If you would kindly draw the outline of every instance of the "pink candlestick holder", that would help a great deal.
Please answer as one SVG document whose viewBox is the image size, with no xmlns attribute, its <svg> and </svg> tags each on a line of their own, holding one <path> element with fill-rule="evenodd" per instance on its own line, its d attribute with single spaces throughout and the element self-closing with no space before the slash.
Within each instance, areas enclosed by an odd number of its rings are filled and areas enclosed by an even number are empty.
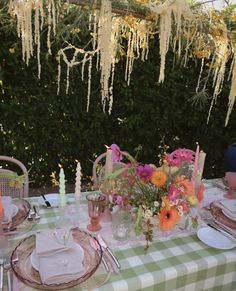
<svg viewBox="0 0 236 291">
<path fill-rule="evenodd" d="M 236 172 L 226 172 L 225 175 L 225 180 L 229 189 L 227 193 L 223 196 L 229 199 L 236 199 Z"/>
<path fill-rule="evenodd" d="M 90 224 L 87 226 L 88 230 L 93 231 L 97 231 L 101 229 L 101 226 L 99 222 L 101 213 L 104 211 L 105 204 L 106 198 L 104 195 L 100 194 L 88 194 L 86 197 L 88 201 L 88 212 L 90 219 Z"/>
</svg>

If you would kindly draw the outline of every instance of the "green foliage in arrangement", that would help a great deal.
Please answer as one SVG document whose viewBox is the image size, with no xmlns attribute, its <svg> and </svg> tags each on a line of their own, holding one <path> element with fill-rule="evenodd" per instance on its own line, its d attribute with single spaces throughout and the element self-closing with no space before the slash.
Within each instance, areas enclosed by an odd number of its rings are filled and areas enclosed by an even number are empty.
<svg viewBox="0 0 236 291">
<path fill-rule="evenodd" d="M 50 185 L 50 174 L 55 171 L 59 172 L 58 163 L 64 166 L 67 181 L 73 183 L 75 179 L 76 159 L 80 160 L 84 177 L 91 176 L 93 162 L 98 155 L 105 151 L 104 144 L 109 145 L 115 143 L 132 155 L 136 156 L 136 151 L 142 147 L 138 160 L 147 163 L 159 164 L 159 155 L 167 144 L 169 152 L 179 147 L 189 148 L 195 150 L 197 140 L 207 155 L 204 177 L 209 178 L 222 176 L 224 172 L 224 153 L 228 145 L 236 141 L 235 125 L 236 111 L 232 113 L 228 127 L 224 127 L 225 115 L 227 111 L 227 97 L 229 93 L 229 84 L 225 83 L 221 96 L 215 105 L 208 126 L 206 122 L 211 99 L 212 87 L 208 87 L 206 92 L 196 94 L 195 90 L 200 69 L 200 64 L 193 60 L 185 68 L 176 63 L 173 69 L 174 55 L 169 54 L 167 61 L 165 82 L 161 85 L 157 83 L 159 74 L 158 44 L 153 39 L 148 60 L 144 63 L 138 60 L 134 65 L 130 86 L 124 81 L 125 59 L 116 66 L 114 89 L 114 102 L 112 114 L 104 113 L 102 109 L 100 94 L 99 72 L 93 70 L 92 76 L 91 99 L 89 113 L 86 112 L 87 80 L 83 82 L 79 79 L 81 67 L 74 68 L 70 75 L 70 84 L 69 95 L 65 94 L 66 75 L 64 71 L 61 86 L 60 95 L 57 95 L 57 64 L 55 55 L 63 42 L 72 38 L 78 42 L 86 44 L 87 34 L 68 34 L 68 30 L 63 31 L 62 21 L 71 23 L 71 18 L 62 19 L 60 32 L 52 45 L 54 54 L 50 56 L 43 44 L 41 51 L 42 74 L 40 81 L 37 77 L 37 60 L 32 58 L 28 67 L 22 60 L 21 44 L 17 36 L 15 26 L 8 15 L 2 0 L 0 6 L 0 140 L 0 154 L 12 156 L 22 161 L 30 171 L 31 188 L 46 184 Z M 75 20 L 72 9 L 70 17 Z"/>
</svg>

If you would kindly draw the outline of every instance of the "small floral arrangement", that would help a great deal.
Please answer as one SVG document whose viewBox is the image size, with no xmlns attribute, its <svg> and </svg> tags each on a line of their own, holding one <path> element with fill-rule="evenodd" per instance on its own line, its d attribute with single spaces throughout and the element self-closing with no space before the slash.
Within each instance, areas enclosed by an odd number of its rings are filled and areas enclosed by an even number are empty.
<svg viewBox="0 0 236 291">
<path fill-rule="evenodd" d="M 196 190 L 192 178 L 194 166 L 195 153 L 187 149 L 179 149 L 171 154 L 166 155 L 162 166 L 158 168 L 154 165 L 150 164 L 140 164 L 133 162 L 129 163 L 122 169 L 114 173 L 109 177 L 110 183 L 110 202 L 111 206 L 117 205 L 121 208 L 134 208 L 137 210 L 136 219 L 134 226 L 137 234 L 144 233 L 147 243 L 146 248 L 148 248 L 148 244 L 153 238 L 153 228 L 155 224 L 163 231 L 168 231 L 174 229 L 182 216 L 189 217 L 193 227 L 197 225 L 197 218 L 191 216 L 190 209 L 198 204 L 203 198 L 204 186 L 202 185 Z M 185 221 L 189 222 L 189 218 Z"/>
<path fill-rule="evenodd" d="M 18 175 L 17 173 L 13 172 L 4 172 L 0 173 L 0 179 L 5 179 L 9 180 L 8 183 L 9 187 L 20 189 L 23 185 L 25 179 L 25 175 Z"/>
</svg>

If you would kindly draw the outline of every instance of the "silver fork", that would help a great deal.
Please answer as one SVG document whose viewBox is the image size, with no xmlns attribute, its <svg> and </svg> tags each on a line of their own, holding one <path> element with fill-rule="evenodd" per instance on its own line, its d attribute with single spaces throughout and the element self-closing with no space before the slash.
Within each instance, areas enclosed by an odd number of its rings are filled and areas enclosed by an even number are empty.
<svg viewBox="0 0 236 291">
<path fill-rule="evenodd" d="M 7 272 L 7 276 L 8 288 L 9 291 L 12 291 L 12 285 L 11 270 L 11 265 L 9 260 L 9 256 L 8 259 L 5 260 L 3 265 L 3 269 Z M 14 263 L 18 261 L 18 257 L 17 257 L 13 259 L 12 262 Z"/>
<path fill-rule="evenodd" d="M 3 268 L 4 260 L 2 257 L 0 260 L 0 290 L 3 290 Z"/>
<path fill-rule="evenodd" d="M 35 214 L 34 218 L 37 220 L 40 219 L 40 216 L 36 206 L 34 205 L 33 204 L 33 209 Z"/>
<path fill-rule="evenodd" d="M 27 218 L 29 220 L 33 220 L 35 213 L 35 211 L 34 210 L 30 208 Z"/>
<path fill-rule="evenodd" d="M 7 278 L 8 288 L 9 291 L 12 291 L 11 276 L 10 272 L 11 268 L 11 267 L 10 263 L 5 260 L 3 267 L 7 274 Z"/>
</svg>

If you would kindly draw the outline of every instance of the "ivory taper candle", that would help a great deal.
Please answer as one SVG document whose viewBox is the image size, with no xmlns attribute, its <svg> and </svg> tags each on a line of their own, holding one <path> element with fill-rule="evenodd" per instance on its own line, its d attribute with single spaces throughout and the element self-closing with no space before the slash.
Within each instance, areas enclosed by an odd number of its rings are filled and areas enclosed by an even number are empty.
<svg viewBox="0 0 236 291">
<path fill-rule="evenodd" d="M 75 191 L 75 195 L 76 199 L 79 199 L 81 194 L 81 166 L 79 161 L 77 161 L 76 176 Z"/>
<path fill-rule="evenodd" d="M 66 205 L 65 189 L 65 176 L 63 168 L 60 166 L 59 182 L 59 190 L 60 202 L 60 206 L 63 207 Z"/>
</svg>

